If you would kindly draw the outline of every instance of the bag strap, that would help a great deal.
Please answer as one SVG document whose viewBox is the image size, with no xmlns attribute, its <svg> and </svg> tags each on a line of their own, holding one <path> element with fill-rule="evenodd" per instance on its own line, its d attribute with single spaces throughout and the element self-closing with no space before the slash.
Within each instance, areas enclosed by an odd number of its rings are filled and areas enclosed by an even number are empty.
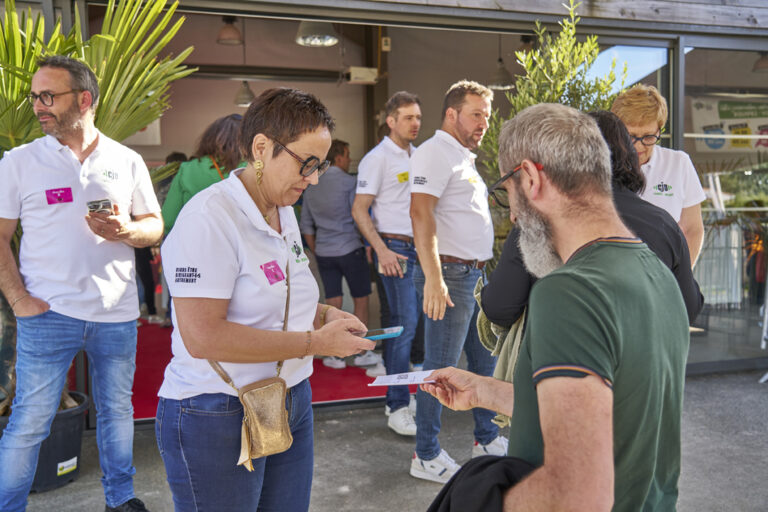
<svg viewBox="0 0 768 512">
<path fill-rule="evenodd" d="M 287 325 L 289 312 L 290 298 L 290 273 L 289 269 L 290 263 L 290 258 L 286 264 L 286 282 L 287 290 L 283 326 L 282 330 L 283 332 L 287 331 Z M 223 368 L 219 362 L 209 359 L 208 360 L 209 363 L 220 377 L 230 386 L 239 393 L 238 389 L 234 384 L 231 378 Z M 276 376 L 279 377 L 284 361 L 282 360 L 277 362 L 277 371 Z"/>
<path fill-rule="evenodd" d="M 221 170 L 214 157 L 212 156 L 210 156 L 212 163 L 215 168 L 221 179 L 222 180 L 224 180 L 225 179 Z"/>
</svg>

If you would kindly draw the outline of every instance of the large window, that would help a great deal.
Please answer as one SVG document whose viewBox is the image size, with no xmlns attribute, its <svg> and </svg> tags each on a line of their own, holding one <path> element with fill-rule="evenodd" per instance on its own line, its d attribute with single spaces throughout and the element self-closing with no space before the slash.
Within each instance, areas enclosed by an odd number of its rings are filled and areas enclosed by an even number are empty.
<svg viewBox="0 0 768 512">
<path fill-rule="evenodd" d="M 765 240 L 768 233 L 768 189 L 766 181 L 768 162 L 768 91 L 765 87 L 767 74 L 759 72 L 762 55 L 756 52 L 696 48 L 686 54 L 685 119 L 684 149 L 690 155 L 709 195 L 704 210 L 706 232 L 703 251 L 694 273 L 706 298 L 706 307 L 697 323 L 701 330 L 693 334 L 689 363 L 696 363 L 765 357 L 762 307 L 765 303 L 766 263 Z"/>
</svg>

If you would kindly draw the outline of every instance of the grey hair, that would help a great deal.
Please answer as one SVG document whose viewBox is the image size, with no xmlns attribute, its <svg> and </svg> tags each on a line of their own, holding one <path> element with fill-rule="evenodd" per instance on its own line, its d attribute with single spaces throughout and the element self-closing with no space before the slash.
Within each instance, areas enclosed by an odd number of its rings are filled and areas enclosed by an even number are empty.
<svg viewBox="0 0 768 512">
<path fill-rule="evenodd" d="M 576 109 L 564 105 L 543 103 L 528 107 L 504 123 L 499 138 L 499 164 L 502 174 L 510 171 L 525 158 L 541 164 L 544 171 L 556 188 L 570 199 L 577 200 L 584 194 L 597 193 L 603 195 L 612 195 L 610 152 L 594 119 Z"/>
</svg>

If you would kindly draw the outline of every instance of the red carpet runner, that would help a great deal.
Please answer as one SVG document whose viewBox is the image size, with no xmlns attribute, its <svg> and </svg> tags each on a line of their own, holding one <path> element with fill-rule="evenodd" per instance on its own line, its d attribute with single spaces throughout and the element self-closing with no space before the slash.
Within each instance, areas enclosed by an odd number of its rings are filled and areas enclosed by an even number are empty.
<svg viewBox="0 0 768 512">
<path fill-rule="evenodd" d="M 134 418 L 139 419 L 155 418 L 157 402 L 157 392 L 162 382 L 164 369 L 171 358 L 171 329 L 151 324 L 146 324 L 138 329 L 138 342 L 133 394 Z M 324 366 L 321 359 L 317 358 L 314 361 L 314 372 L 310 380 L 313 393 L 313 403 L 330 403 L 379 397 L 383 397 L 386 391 L 384 387 L 367 387 L 373 379 L 365 375 L 365 369 L 352 366 L 339 370 L 329 368 Z M 415 386 L 410 390 L 415 393 Z"/>
</svg>

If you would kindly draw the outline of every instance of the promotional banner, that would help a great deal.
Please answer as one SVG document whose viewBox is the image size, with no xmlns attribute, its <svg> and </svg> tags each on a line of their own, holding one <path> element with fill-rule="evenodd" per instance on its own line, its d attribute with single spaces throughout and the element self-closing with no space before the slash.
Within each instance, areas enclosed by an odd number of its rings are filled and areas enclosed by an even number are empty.
<svg viewBox="0 0 768 512">
<path fill-rule="evenodd" d="M 724 100 L 709 98 L 691 97 L 693 130 L 697 134 L 714 134 L 737 135 L 766 135 L 761 139 L 751 137 L 745 138 L 695 138 L 697 152 L 748 152 L 752 153 L 756 150 L 768 150 L 768 102 Z"/>
</svg>

